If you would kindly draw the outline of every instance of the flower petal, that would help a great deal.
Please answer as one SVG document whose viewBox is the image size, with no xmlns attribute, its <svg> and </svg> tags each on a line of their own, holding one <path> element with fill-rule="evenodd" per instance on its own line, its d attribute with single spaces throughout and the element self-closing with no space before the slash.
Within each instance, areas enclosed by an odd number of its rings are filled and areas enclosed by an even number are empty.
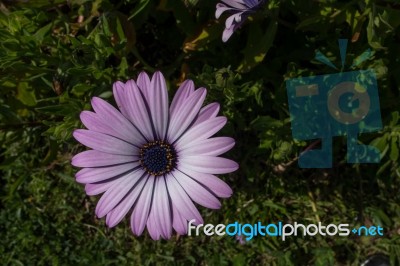
<svg viewBox="0 0 400 266">
<path fill-rule="evenodd" d="M 185 80 L 180 86 L 177 91 L 174 97 L 170 106 L 170 116 L 172 117 L 176 111 L 176 107 L 178 107 L 183 104 L 184 100 L 188 98 L 190 94 L 194 92 L 195 88 L 194 84 L 192 80 Z"/>
<path fill-rule="evenodd" d="M 134 81 L 131 80 L 126 83 L 126 92 L 127 100 L 130 104 L 126 106 L 128 118 L 136 125 L 140 128 L 140 130 L 147 140 L 150 141 L 155 138 L 154 134 L 155 134 L 151 120 L 151 116 L 149 112 L 148 107 L 139 89 Z"/>
<path fill-rule="evenodd" d="M 168 140 L 171 144 L 178 138 L 182 135 L 182 134 L 188 127 L 193 121 L 198 114 L 201 107 L 205 99 L 206 95 L 206 89 L 200 88 L 190 95 L 186 100 L 176 107 L 176 112 L 171 115 L 170 120 L 168 136 Z"/>
<path fill-rule="evenodd" d="M 217 156 L 222 154 L 230 150 L 235 144 L 234 138 L 224 137 L 216 137 L 199 141 L 186 145 L 185 149 L 181 150 L 177 150 L 179 157 L 183 156 L 198 155 Z"/>
<path fill-rule="evenodd" d="M 118 108 L 125 117 L 126 117 L 126 101 L 125 88 L 124 90 L 125 85 L 123 82 L 119 81 L 118 81 L 113 84 L 113 92 L 114 98 L 117 104 Z"/>
<path fill-rule="evenodd" d="M 140 146 L 146 141 L 134 125 L 125 117 L 119 112 L 111 105 L 105 101 L 99 98 L 95 97 L 92 100 L 92 106 L 95 111 L 101 118 L 100 122 L 105 123 L 109 126 L 110 130 L 109 134 L 115 136 L 124 140 L 136 146 Z M 106 133 L 105 131 L 101 133 Z"/>
<path fill-rule="evenodd" d="M 170 239 L 172 232 L 172 222 L 171 211 L 169 202 L 169 198 L 166 186 L 164 177 L 160 177 L 156 179 L 155 189 L 153 195 L 153 202 L 152 209 L 154 207 L 155 223 L 161 235 L 164 239 Z"/>
<path fill-rule="evenodd" d="M 110 180 L 112 181 L 98 183 L 94 184 L 86 184 L 85 187 L 85 191 L 87 195 L 92 196 L 100 194 L 106 191 L 113 185 L 117 182 L 119 181 L 117 180 Z"/>
<path fill-rule="evenodd" d="M 100 115 L 96 113 L 88 111 L 84 111 L 80 113 L 80 118 L 82 122 L 89 130 L 109 135 L 118 138 L 135 145 L 139 145 L 140 141 L 135 137 L 135 134 L 131 134 L 131 122 L 125 119 L 125 125 L 118 123 L 116 124 L 110 123 L 106 120 Z"/>
<path fill-rule="evenodd" d="M 207 120 L 211 118 L 212 118 L 216 117 L 219 111 L 220 107 L 221 106 L 217 103 L 212 103 L 207 105 L 201 109 L 198 116 L 193 125 L 194 126 Z"/>
<path fill-rule="evenodd" d="M 227 120 L 225 117 L 215 117 L 217 118 L 212 118 L 196 125 L 191 127 L 188 131 L 183 134 L 181 138 L 176 141 L 175 146 L 177 150 L 181 150 L 185 148 L 186 145 L 190 144 L 195 141 L 199 141 L 210 137 L 216 133 L 226 124 Z"/>
<path fill-rule="evenodd" d="M 220 3 L 219 2 L 216 6 L 216 11 L 215 15 L 216 19 L 220 19 L 219 18 L 222 14 L 223 13 L 226 11 L 231 10 L 235 10 L 234 8 L 228 7 L 224 4 Z"/>
<path fill-rule="evenodd" d="M 166 134 L 169 113 L 168 110 L 168 94 L 165 80 L 161 72 L 156 71 L 151 80 L 149 96 L 148 102 L 149 104 L 151 115 L 155 130 L 157 134 L 158 139 L 162 140 L 165 138 Z"/>
<path fill-rule="evenodd" d="M 230 27 L 232 28 L 225 28 L 223 32 L 222 39 L 223 42 L 227 42 L 232 35 L 234 31 L 234 27 Z"/>
<path fill-rule="evenodd" d="M 230 16 L 226 19 L 225 26 L 226 29 L 229 29 L 233 27 L 234 25 L 235 24 L 240 23 L 242 19 L 241 16 L 243 13 L 244 12 L 240 12 L 235 14 L 234 14 Z M 233 31 L 235 30 L 234 28 Z"/>
<path fill-rule="evenodd" d="M 138 77 L 137 80 L 137 85 L 145 97 L 145 98 L 148 102 L 149 97 L 150 85 L 150 79 L 146 72 L 141 72 Z"/>
<path fill-rule="evenodd" d="M 196 224 L 200 224 L 204 222 L 199 212 L 188 195 L 183 188 L 174 177 L 175 173 L 179 173 L 178 171 L 174 171 L 171 175 L 167 175 L 166 180 L 169 194 L 171 198 L 172 204 L 186 220 L 191 221 L 189 220 L 196 219 Z"/>
<path fill-rule="evenodd" d="M 218 199 L 211 193 L 201 185 L 188 176 L 179 171 L 175 171 L 174 176 L 176 179 L 192 200 L 201 205 L 208 208 L 214 209 L 218 209 L 222 206 L 221 205 Z"/>
<path fill-rule="evenodd" d="M 219 178 L 211 174 L 200 173 L 181 166 L 179 168 L 180 171 L 189 176 L 198 182 L 206 187 L 216 195 L 219 197 L 223 198 L 227 198 L 231 196 L 233 192 L 229 185 Z"/>
<path fill-rule="evenodd" d="M 149 216 L 146 225 L 147 225 L 147 229 L 151 238 L 154 240 L 159 240 L 160 238 L 160 231 L 156 224 L 155 217 L 155 213 L 154 208 L 152 208 L 149 214 Z"/>
<path fill-rule="evenodd" d="M 263 0 L 240 0 L 243 1 L 246 6 L 250 8 L 250 9 L 255 7 L 259 5 L 262 1 Z"/>
<path fill-rule="evenodd" d="M 119 223 L 131 209 L 135 202 L 137 201 L 138 197 L 142 191 L 143 188 L 146 184 L 148 178 L 145 177 L 144 174 L 135 185 L 134 187 L 117 206 L 108 213 L 106 219 L 106 223 L 110 228 L 113 227 Z"/>
<path fill-rule="evenodd" d="M 148 181 L 145 186 L 132 213 L 131 218 L 131 223 L 130 221 L 132 232 L 137 236 L 141 235 L 146 225 L 146 223 L 149 217 L 150 208 L 153 195 L 155 180 L 155 176 L 149 176 Z"/>
<path fill-rule="evenodd" d="M 130 163 L 133 169 L 137 164 L 134 162 L 138 161 L 138 156 L 128 155 L 130 156 L 124 155 L 118 155 L 106 153 L 95 150 L 87 150 L 76 155 L 72 158 L 71 163 L 73 166 L 80 167 L 100 167 L 121 164 Z"/>
<path fill-rule="evenodd" d="M 82 144 L 95 150 L 106 153 L 124 155 L 129 155 L 133 156 L 138 154 L 139 149 L 131 144 L 120 139 L 104 134 L 89 130 L 78 129 L 73 132 L 74 138 Z"/>
<path fill-rule="evenodd" d="M 187 234 L 187 220 L 182 216 L 174 205 L 172 205 L 173 217 L 173 227 L 178 234 L 183 235 Z"/>
<path fill-rule="evenodd" d="M 210 156 L 202 156 L 186 156 L 179 159 L 179 164 L 183 167 L 188 168 L 194 171 L 211 174 L 221 174 L 230 173 L 235 171 L 239 168 L 238 164 L 234 161 L 225 158 Z"/>
<path fill-rule="evenodd" d="M 104 121 L 99 115 L 93 112 L 89 111 L 82 111 L 80 114 L 80 118 L 82 122 L 87 129 L 101 133 L 112 135 L 114 134 L 114 129 L 109 127 L 110 126 L 106 123 Z"/>
<path fill-rule="evenodd" d="M 118 165 L 107 167 L 85 168 L 81 169 L 80 171 L 76 173 L 76 181 L 80 183 L 91 183 L 100 182 L 108 179 L 117 177 L 127 173 L 128 172 L 135 170 L 135 168 L 139 166 L 138 162 L 130 164 L 131 163 L 129 163 Z"/>
<path fill-rule="evenodd" d="M 102 196 L 99 201 L 96 207 L 96 215 L 100 218 L 104 217 L 108 213 L 120 203 L 120 202 L 125 196 L 141 178 L 144 173 L 141 169 L 136 171 L 118 179 L 116 183 L 111 186 Z"/>
<path fill-rule="evenodd" d="M 243 1 L 241 0 L 221 0 L 221 1 L 229 6 L 233 7 L 237 9 L 241 9 L 244 10 L 248 8 L 245 6 Z"/>
</svg>

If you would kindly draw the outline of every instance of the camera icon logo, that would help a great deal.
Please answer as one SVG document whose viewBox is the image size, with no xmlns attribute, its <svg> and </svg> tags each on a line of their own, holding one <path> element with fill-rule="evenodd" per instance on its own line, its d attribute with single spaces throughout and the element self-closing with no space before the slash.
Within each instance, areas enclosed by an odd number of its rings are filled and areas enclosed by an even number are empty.
<svg viewBox="0 0 400 266">
<path fill-rule="evenodd" d="M 299 167 L 304 168 L 332 168 L 332 136 L 347 136 L 347 163 L 380 163 L 380 150 L 368 145 L 358 144 L 358 134 L 379 131 L 382 127 L 378 90 L 376 76 L 372 69 L 364 70 L 337 73 L 317 76 L 303 77 L 287 80 L 286 84 L 291 122 L 292 135 L 294 139 L 303 140 L 321 139 L 321 149 L 306 150 L 299 155 Z M 347 44 L 347 40 L 339 40 L 339 44 L 342 58 L 342 66 L 343 68 Z M 318 60 L 336 68 L 323 54 L 317 53 Z M 354 61 L 358 64 L 367 58 L 371 52 L 367 51 L 362 55 L 363 59 Z"/>
</svg>

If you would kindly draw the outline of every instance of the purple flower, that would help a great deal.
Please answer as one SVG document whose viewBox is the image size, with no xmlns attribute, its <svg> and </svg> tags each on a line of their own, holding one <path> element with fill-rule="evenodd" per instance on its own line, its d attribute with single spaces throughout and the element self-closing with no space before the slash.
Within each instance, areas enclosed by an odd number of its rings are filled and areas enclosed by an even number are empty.
<svg viewBox="0 0 400 266">
<path fill-rule="evenodd" d="M 246 240 L 243 235 L 236 235 L 236 237 L 235 237 L 237 241 L 238 241 L 240 245 L 242 245 L 246 244 Z"/>
<path fill-rule="evenodd" d="M 167 239 L 171 237 L 173 227 L 178 234 L 187 234 L 187 221 L 195 219 L 197 224 L 203 223 L 202 217 L 193 202 L 211 209 L 218 209 L 221 205 L 217 197 L 226 198 L 231 196 L 232 190 L 227 184 L 214 175 L 229 173 L 239 169 L 236 162 L 218 156 L 234 147 L 234 139 L 227 137 L 211 137 L 226 124 L 227 120 L 224 116 L 217 116 L 220 106 L 215 102 L 201 108 L 206 96 L 206 88 L 195 89 L 194 84 L 191 80 L 183 81 L 169 107 L 168 94 L 165 80 L 161 72 L 156 72 L 151 79 L 142 71 L 136 81 L 130 80 L 125 83 L 118 81 L 114 83 L 113 92 L 119 111 L 104 100 L 95 97 L 91 100 L 94 111 L 83 111 L 80 116 L 83 123 L 88 129 L 76 129 L 73 134 L 76 140 L 91 149 L 75 155 L 72 159 L 72 165 L 83 168 L 76 175 L 77 182 L 86 184 L 85 188 L 87 195 L 96 195 L 104 192 L 96 207 L 96 215 L 100 218 L 106 216 L 106 224 L 110 227 L 117 225 L 131 211 L 131 229 L 135 235 L 141 235 L 146 225 L 152 239 L 157 240 L 161 237 Z"/>
<path fill-rule="evenodd" d="M 220 0 L 224 3 L 218 3 L 216 6 L 216 13 L 215 15 L 217 19 L 221 16 L 221 14 L 227 11 L 233 14 L 228 17 L 225 23 L 225 27 L 222 38 L 223 42 L 226 42 L 230 38 L 234 31 L 242 25 L 246 19 L 249 14 L 255 11 L 259 7 L 263 0 Z"/>
</svg>

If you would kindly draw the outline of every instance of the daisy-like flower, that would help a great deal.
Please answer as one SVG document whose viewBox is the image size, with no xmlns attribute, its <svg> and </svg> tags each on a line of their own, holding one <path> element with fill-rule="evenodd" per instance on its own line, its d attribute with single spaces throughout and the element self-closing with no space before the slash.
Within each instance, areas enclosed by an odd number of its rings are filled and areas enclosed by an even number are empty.
<svg viewBox="0 0 400 266">
<path fill-rule="evenodd" d="M 215 15 L 217 19 L 226 11 L 234 13 L 227 18 L 225 24 L 225 28 L 222 37 L 223 42 L 225 42 L 230 38 L 234 31 L 242 25 L 250 13 L 252 13 L 259 8 L 263 0 L 220 0 L 224 3 L 218 3 L 216 6 L 216 13 Z"/>
<path fill-rule="evenodd" d="M 79 117 L 87 129 L 76 129 L 73 134 L 74 138 L 91 149 L 75 155 L 72 160 L 72 165 L 83 168 L 76 175 L 77 182 L 86 184 L 85 188 L 87 195 L 96 195 L 104 192 L 96 207 L 96 215 L 100 218 L 106 216 L 106 224 L 110 227 L 116 226 L 129 212 L 132 232 L 136 235 L 141 235 L 146 227 L 152 239 L 171 238 L 173 228 L 179 234 L 187 234 L 187 221 L 195 219 L 197 224 L 203 223 L 202 217 L 193 202 L 211 209 L 218 209 L 221 205 L 217 197 L 226 198 L 231 196 L 232 190 L 227 184 L 214 175 L 229 173 L 238 169 L 238 163 L 218 156 L 234 147 L 234 139 L 227 137 L 211 137 L 226 124 L 227 120 L 224 116 L 217 116 L 220 107 L 216 102 L 202 107 L 206 94 L 206 88 L 195 89 L 194 84 L 191 80 L 183 81 L 169 107 L 166 83 L 162 74 L 158 71 L 151 78 L 142 71 L 136 81 L 130 80 L 125 83 L 119 82 L 114 83 L 113 92 L 119 111 L 104 100 L 95 97 L 91 100 L 94 111 L 83 111 Z"/>
</svg>

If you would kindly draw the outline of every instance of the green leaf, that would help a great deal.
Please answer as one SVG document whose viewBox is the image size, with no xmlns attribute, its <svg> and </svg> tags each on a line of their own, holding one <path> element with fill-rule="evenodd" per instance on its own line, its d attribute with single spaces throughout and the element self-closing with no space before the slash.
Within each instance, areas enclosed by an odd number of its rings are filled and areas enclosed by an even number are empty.
<svg viewBox="0 0 400 266">
<path fill-rule="evenodd" d="M 323 247 L 322 247 L 315 249 L 313 252 L 315 256 L 315 261 L 314 265 L 317 266 L 335 265 L 334 255 L 334 251 L 332 249 Z"/>
<path fill-rule="evenodd" d="M 140 0 L 139 4 L 134 8 L 132 13 L 129 17 L 128 20 L 130 20 L 138 15 L 142 10 L 146 8 L 146 7 L 150 2 L 150 0 Z"/>
<path fill-rule="evenodd" d="M 77 84 L 72 88 L 71 93 L 77 96 L 81 96 L 85 94 L 86 92 L 90 91 L 93 87 L 94 86 L 83 83 L 80 83 L 78 84 Z"/>
<path fill-rule="evenodd" d="M 380 152 L 383 152 L 387 146 L 388 144 L 388 135 L 386 134 L 381 137 L 379 137 L 373 140 L 370 144 L 371 145 L 379 149 Z"/>
<path fill-rule="evenodd" d="M 51 0 L 53 1 L 45 0 L 36 0 L 32 1 L 20 0 L 16 0 L 18 1 L 11 1 L 16 3 L 15 4 L 21 7 L 28 8 L 44 8 L 52 6 L 57 6 L 65 2 L 65 0 Z"/>
<path fill-rule="evenodd" d="M 391 139 L 391 144 L 390 159 L 394 161 L 397 161 L 399 157 L 399 148 L 397 138 L 398 137 L 394 136 Z"/>
<path fill-rule="evenodd" d="M 59 146 L 58 148 L 58 146 L 56 141 L 50 138 L 49 139 L 49 148 L 46 155 L 42 161 L 42 165 L 47 165 L 53 161 L 54 161 L 57 156 Z"/>
<path fill-rule="evenodd" d="M 35 106 L 37 102 L 36 99 L 34 91 L 29 87 L 29 83 L 25 82 L 20 82 L 17 87 L 17 91 L 18 91 L 17 95 L 17 99 L 21 101 L 24 104 L 28 106 Z"/>
<path fill-rule="evenodd" d="M 310 27 L 311 25 L 311 27 L 316 25 L 325 19 L 325 17 L 321 15 L 318 15 L 305 19 L 298 24 L 296 28 L 296 30 L 304 29 Z"/>
<path fill-rule="evenodd" d="M 133 49 L 136 42 L 136 33 L 135 28 L 133 24 L 127 17 L 127 16 L 120 12 L 117 12 L 116 27 L 116 32 L 118 35 L 120 40 L 126 39 L 126 51 L 129 52 Z"/>
<path fill-rule="evenodd" d="M 109 24 L 108 19 L 109 18 L 105 15 L 102 15 L 100 19 L 103 31 L 106 36 L 111 37 L 112 35 Z"/>
<path fill-rule="evenodd" d="M 237 71 L 242 72 L 246 72 L 250 71 L 253 67 L 262 62 L 269 49 L 271 48 L 275 37 L 278 25 L 277 21 L 271 21 L 265 32 L 263 32 L 261 26 L 258 24 L 251 24 L 247 44 L 244 50 L 243 49 L 244 58 L 242 62 L 237 69 Z"/>
<path fill-rule="evenodd" d="M 381 176 L 382 173 L 391 165 L 392 161 L 389 160 L 387 161 L 380 167 L 376 173 L 376 176 Z"/>
<path fill-rule="evenodd" d="M 44 37 L 48 34 L 52 27 L 52 23 L 50 23 L 48 24 L 37 31 L 34 35 L 35 39 L 40 43 L 43 41 Z"/>
<path fill-rule="evenodd" d="M 251 124 L 255 130 L 263 132 L 269 129 L 273 129 L 275 128 L 282 127 L 284 123 L 280 120 L 275 119 L 269 116 L 260 116 L 253 120 Z"/>
<path fill-rule="evenodd" d="M 375 207 L 369 207 L 368 209 L 367 207 L 367 212 L 369 212 L 373 220 L 374 224 L 378 225 L 389 226 L 392 224 L 391 220 L 388 216 L 382 209 Z"/>
<path fill-rule="evenodd" d="M 383 47 L 381 44 L 381 40 L 377 34 L 376 29 L 374 24 L 374 20 L 375 18 L 372 12 L 369 15 L 369 20 L 367 28 L 367 32 L 368 42 L 371 46 L 372 47 L 376 49 L 382 49 Z"/>
<path fill-rule="evenodd" d="M 392 113 L 392 119 L 390 123 L 390 126 L 393 127 L 396 125 L 397 125 L 397 124 L 399 120 L 399 112 L 397 111 L 393 112 Z"/>
<path fill-rule="evenodd" d="M 36 111 L 40 112 L 40 113 L 52 115 L 67 116 L 72 116 L 79 113 L 81 111 L 81 107 L 79 103 L 72 100 L 71 99 L 68 103 L 55 105 L 47 106 L 36 108 Z"/>
<path fill-rule="evenodd" d="M 286 208 L 283 206 L 281 206 L 275 203 L 271 200 L 266 200 L 268 201 L 263 202 L 263 206 L 266 207 L 276 210 L 278 210 L 285 214 L 286 212 Z"/>
<path fill-rule="evenodd" d="M 186 52 L 191 51 L 202 51 L 206 49 L 207 49 L 207 45 L 211 43 L 210 42 L 219 38 L 221 33 L 222 27 L 220 24 L 211 23 L 201 28 L 201 32 L 196 32 L 196 34 L 191 36 L 186 39 L 184 44 L 182 49 Z"/>
<path fill-rule="evenodd" d="M 233 259 L 233 265 L 236 266 L 246 265 L 246 259 L 244 255 L 242 254 L 238 254 L 234 256 Z"/>
</svg>

